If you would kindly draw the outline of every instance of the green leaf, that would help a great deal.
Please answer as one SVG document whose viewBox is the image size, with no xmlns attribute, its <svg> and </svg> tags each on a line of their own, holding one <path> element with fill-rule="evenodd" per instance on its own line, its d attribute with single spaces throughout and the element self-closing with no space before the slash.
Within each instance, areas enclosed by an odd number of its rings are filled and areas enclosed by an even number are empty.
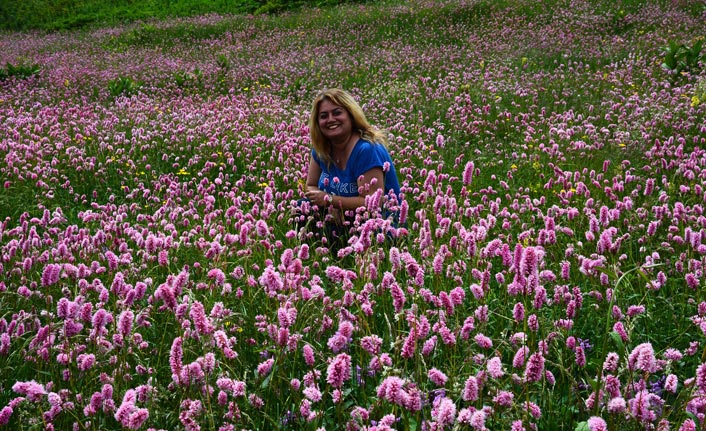
<svg viewBox="0 0 706 431">
<path fill-rule="evenodd" d="M 610 336 L 620 353 L 623 353 L 625 350 L 625 346 L 623 341 L 619 333 L 615 331 L 611 331 Z"/>
<path fill-rule="evenodd" d="M 408 426 L 409 431 L 416 431 L 418 428 L 418 424 L 417 420 L 413 417 L 410 417 L 408 421 Z"/>
<path fill-rule="evenodd" d="M 590 431 L 588 425 L 586 421 L 578 423 L 575 429 L 575 431 Z"/>
</svg>

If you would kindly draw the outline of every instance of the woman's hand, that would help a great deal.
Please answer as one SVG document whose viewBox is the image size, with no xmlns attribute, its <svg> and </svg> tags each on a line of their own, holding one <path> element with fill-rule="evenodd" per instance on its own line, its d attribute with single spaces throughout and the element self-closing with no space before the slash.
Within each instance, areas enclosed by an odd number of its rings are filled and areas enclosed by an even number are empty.
<svg viewBox="0 0 706 431">
<path fill-rule="evenodd" d="M 316 187 L 308 186 L 304 196 L 313 204 L 321 208 L 327 207 L 331 205 L 332 196 Z"/>
</svg>

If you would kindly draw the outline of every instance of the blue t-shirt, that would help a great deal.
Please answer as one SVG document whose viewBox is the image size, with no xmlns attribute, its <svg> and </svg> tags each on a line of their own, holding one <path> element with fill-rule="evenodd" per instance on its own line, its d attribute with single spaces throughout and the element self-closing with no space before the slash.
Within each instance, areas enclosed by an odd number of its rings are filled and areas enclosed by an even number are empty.
<svg viewBox="0 0 706 431">
<path fill-rule="evenodd" d="M 312 156 L 322 170 L 318 183 L 319 189 L 340 196 L 359 196 L 357 180 L 360 176 L 371 169 L 379 167 L 383 169 L 385 194 L 388 195 L 392 190 L 396 197 L 400 195 L 400 186 L 394 165 L 390 156 L 384 145 L 372 143 L 360 138 L 356 143 L 347 162 L 345 169 L 339 169 L 334 162 L 328 165 L 321 160 L 312 148 Z M 385 170 L 385 163 L 389 163 L 389 169 Z"/>
</svg>

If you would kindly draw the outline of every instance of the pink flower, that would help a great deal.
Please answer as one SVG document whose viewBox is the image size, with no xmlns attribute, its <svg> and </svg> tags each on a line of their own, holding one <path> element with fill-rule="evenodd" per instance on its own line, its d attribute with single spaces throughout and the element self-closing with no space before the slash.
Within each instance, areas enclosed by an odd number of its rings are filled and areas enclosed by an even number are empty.
<svg viewBox="0 0 706 431">
<path fill-rule="evenodd" d="M 436 346 L 437 338 L 436 334 L 428 339 L 424 342 L 422 350 L 422 355 L 427 356 L 433 352 Z"/>
<path fill-rule="evenodd" d="M 403 291 L 397 283 L 393 282 L 390 287 L 390 293 L 392 297 L 393 301 L 393 305 L 396 313 L 398 313 L 402 311 L 406 299 L 405 295 Z"/>
<path fill-rule="evenodd" d="M 46 393 L 45 387 L 34 380 L 23 382 L 17 382 L 12 386 L 12 390 L 17 393 L 25 396 L 31 401 L 36 402 L 41 400 Z"/>
<path fill-rule="evenodd" d="M 678 361 L 682 359 L 683 355 L 679 350 L 671 348 L 667 348 L 663 354 L 664 358 L 668 360 L 674 361 Z"/>
<path fill-rule="evenodd" d="M 678 431 L 696 431 L 697 429 L 696 423 L 691 419 L 686 419 L 681 426 Z"/>
<path fill-rule="evenodd" d="M 350 379 L 351 373 L 351 357 L 345 353 L 341 353 L 334 358 L 329 365 L 327 371 L 327 383 L 336 388 L 340 388 L 344 382 Z"/>
<path fill-rule="evenodd" d="M 614 414 L 626 412 L 627 404 L 625 399 L 621 397 L 615 397 L 610 400 L 607 405 L 607 408 L 609 412 Z"/>
<path fill-rule="evenodd" d="M 468 161 L 470 162 L 467 162 L 464 168 L 462 179 L 464 185 L 470 185 L 472 181 L 473 175 L 475 168 L 473 161 Z"/>
<path fill-rule="evenodd" d="M 469 338 L 471 334 L 475 327 L 475 324 L 473 316 L 468 316 L 464 321 L 461 331 L 460 336 L 461 334 L 461 338 L 465 340 Z"/>
<path fill-rule="evenodd" d="M 183 354 L 182 345 L 183 341 L 181 337 L 178 337 L 173 340 L 172 346 L 170 352 L 170 356 L 169 361 L 172 373 L 172 377 L 175 382 L 179 383 L 179 378 L 183 365 Z"/>
<path fill-rule="evenodd" d="M 302 349 L 303 354 L 305 362 L 308 366 L 313 366 L 315 362 L 315 357 L 313 348 L 308 344 L 305 344 Z"/>
<path fill-rule="evenodd" d="M 61 269 L 61 265 L 57 264 L 47 264 L 44 269 L 42 275 L 41 284 L 45 287 L 51 286 L 59 281 Z"/>
<path fill-rule="evenodd" d="M 536 419 L 539 419 L 541 416 L 541 409 L 534 403 L 527 401 L 526 401 L 524 405 L 526 410 Z"/>
<path fill-rule="evenodd" d="M 149 411 L 144 408 L 138 408 L 132 412 L 129 416 L 127 422 L 127 427 L 132 430 L 138 430 L 149 417 Z"/>
<path fill-rule="evenodd" d="M 678 378 L 675 374 L 670 374 L 666 377 L 665 381 L 664 388 L 667 392 L 676 393 L 677 389 L 678 382 Z"/>
<path fill-rule="evenodd" d="M 513 364 L 512 364 L 514 368 L 519 368 L 523 366 L 525 362 L 525 358 L 527 354 L 528 354 L 530 350 L 527 346 L 521 346 L 517 351 L 514 356 L 513 359 Z"/>
<path fill-rule="evenodd" d="M 616 322 L 613 327 L 613 331 L 617 332 L 623 341 L 628 341 L 628 335 L 626 331 L 622 322 Z"/>
<path fill-rule="evenodd" d="M 463 388 L 462 396 L 463 400 L 468 401 L 474 401 L 478 399 L 479 395 L 479 384 L 477 378 L 474 376 L 469 376 L 464 385 L 464 390 Z"/>
<path fill-rule="evenodd" d="M 696 387 L 703 392 L 706 392 L 706 363 L 703 363 L 697 367 L 696 372 Z"/>
<path fill-rule="evenodd" d="M 531 355 L 527 363 L 525 371 L 524 377 L 527 382 L 534 382 L 538 381 L 542 378 L 544 371 L 544 366 L 545 360 L 541 352 L 536 352 Z"/>
<path fill-rule="evenodd" d="M 609 352 L 606 356 L 606 358 L 603 365 L 603 370 L 611 372 L 612 371 L 616 371 L 618 367 L 619 360 L 619 356 L 617 353 L 613 352 Z"/>
<path fill-rule="evenodd" d="M 207 277 L 214 280 L 217 285 L 223 285 L 226 279 L 225 273 L 220 269 L 218 268 L 214 268 L 208 271 Z"/>
<path fill-rule="evenodd" d="M 619 397 L 621 393 L 621 383 L 618 377 L 612 375 L 608 375 L 605 379 L 605 388 L 607 393 L 612 397 Z"/>
<path fill-rule="evenodd" d="M 202 303 L 198 301 L 194 301 L 191 306 L 189 313 L 189 316 L 193 322 L 195 327 L 200 334 L 204 335 L 213 333 L 214 329 L 213 325 L 210 322 L 205 312 L 204 307 Z"/>
<path fill-rule="evenodd" d="M 453 423 L 456 417 L 456 407 L 453 401 L 447 397 L 443 397 L 437 402 L 435 406 L 432 410 L 432 418 L 439 424 L 443 426 L 454 424 Z"/>
<path fill-rule="evenodd" d="M 258 365 L 257 369 L 258 375 L 263 376 L 265 376 L 270 373 L 271 370 L 274 364 L 274 359 L 270 358 L 259 364 Z"/>
<path fill-rule="evenodd" d="M 475 342 L 479 345 L 478 346 L 484 349 L 488 349 L 492 347 L 493 345 L 492 340 L 488 337 L 482 334 L 477 334 L 474 338 Z"/>
<path fill-rule="evenodd" d="M 303 393 L 306 398 L 313 402 L 319 402 L 322 398 L 322 394 L 318 388 L 314 386 L 309 386 L 303 390 Z"/>
<path fill-rule="evenodd" d="M 513 404 L 514 394 L 511 392 L 502 390 L 497 393 L 497 395 L 493 398 L 493 402 L 500 406 L 509 407 Z"/>
<path fill-rule="evenodd" d="M 601 418 L 596 416 L 592 416 L 594 417 L 589 418 L 587 422 L 588 427 L 590 431 L 608 431 L 608 428 L 606 422 Z"/>
<path fill-rule="evenodd" d="M 158 264 L 161 266 L 167 266 L 169 262 L 169 258 L 168 251 L 163 249 L 158 252 Z"/>
<path fill-rule="evenodd" d="M 580 367 L 584 367 L 586 364 L 586 359 L 584 350 L 582 346 L 578 345 L 575 349 L 575 360 L 576 364 Z"/>
<path fill-rule="evenodd" d="M 77 365 L 80 371 L 85 371 L 91 368 L 95 363 L 95 354 L 79 354 L 77 358 Z"/>
<path fill-rule="evenodd" d="M 504 375 L 504 371 L 502 366 L 502 362 L 500 358 L 496 356 L 490 359 L 487 363 L 487 370 L 490 376 L 497 379 Z"/>
<path fill-rule="evenodd" d="M 642 343 L 634 348 L 629 355 L 628 360 L 629 368 L 632 370 L 638 370 L 652 373 L 658 370 L 658 367 L 652 346 L 650 343 Z"/>
<path fill-rule="evenodd" d="M 123 337 L 127 337 L 131 333 L 134 317 L 134 313 L 130 310 L 124 310 L 118 318 L 118 328 Z"/>
<path fill-rule="evenodd" d="M 513 317 L 515 321 L 515 322 L 519 323 L 523 321 L 524 319 L 525 313 L 525 309 L 523 304 L 519 302 L 518 301 L 513 308 Z"/>
<path fill-rule="evenodd" d="M 471 414 L 470 423 L 474 430 L 483 431 L 487 430 L 485 427 L 486 414 L 484 410 L 477 410 Z"/>
<path fill-rule="evenodd" d="M 403 387 L 405 383 L 404 380 L 396 376 L 389 376 L 383 380 L 377 389 L 377 397 L 394 403 L 400 405 L 404 405 L 407 394 Z"/>
<path fill-rule="evenodd" d="M 644 424 L 655 421 L 657 417 L 655 412 L 652 410 L 653 406 L 660 405 L 664 402 L 656 395 L 650 393 L 646 390 L 643 390 L 634 395 L 636 396 L 628 402 L 631 414 L 641 422 Z"/>
<path fill-rule="evenodd" d="M 444 373 L 437 369 L 433 368 L 428 371 L 428 377 L 435 385 L 439 386 L 443 386 L 447 383 L 448 378 Z"/>
<path fill-rule="evenodd" d="M 13 413 L 13 409 L 9 406 L 5 406 L 1 411 L 0 409 L 0 426 L 8 424 L 11 417 Z"/>
</svg>

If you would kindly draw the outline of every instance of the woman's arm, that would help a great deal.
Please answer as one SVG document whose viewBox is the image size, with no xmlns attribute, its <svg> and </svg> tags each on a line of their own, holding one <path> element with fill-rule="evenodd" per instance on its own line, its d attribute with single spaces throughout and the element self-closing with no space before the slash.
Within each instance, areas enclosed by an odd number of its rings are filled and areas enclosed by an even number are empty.
<svg viewBox="0 0 706 431">
<path fill-rule="evenodd" d="M 319 189 L 318 182 L 322 172 L 321 168 L 312 155 L 311 154 L 310 158 L 306 184 L 305 196 L 311 203 L 320 207 L 324 207 L 330 205 L 330 196 L 325 192 Z"/>
<path fill-rule="evenodd" d="M 357 182 L 358 187 L 361 192 L 360 196 L 340 196 L 327 193 L 318 187 L 318 183 L 322 170 L 319 165 L 311 155 L 307 177 L 305 197 L 313 204 L 321 207 L 325 207 L 330 205 L 339 210 L 352 210 L 365 205 L 365 197 L 373 194 L 384 186 L 384 176 L 382 168 L 377 167 L 369 170 L 359 177 Z"/>
<path fill-rule="evenodd" d="M 359 177 L 357 181 L 360 194 L 361 195 L 348 197 L 344 196 L 331 196 L 331 206 L 340 210 L 353 210 L 366 204 L 366 197 L 375 193 L 384 187 L 384 178 L 382 168 L 372 168 Z"/>
</svg>

